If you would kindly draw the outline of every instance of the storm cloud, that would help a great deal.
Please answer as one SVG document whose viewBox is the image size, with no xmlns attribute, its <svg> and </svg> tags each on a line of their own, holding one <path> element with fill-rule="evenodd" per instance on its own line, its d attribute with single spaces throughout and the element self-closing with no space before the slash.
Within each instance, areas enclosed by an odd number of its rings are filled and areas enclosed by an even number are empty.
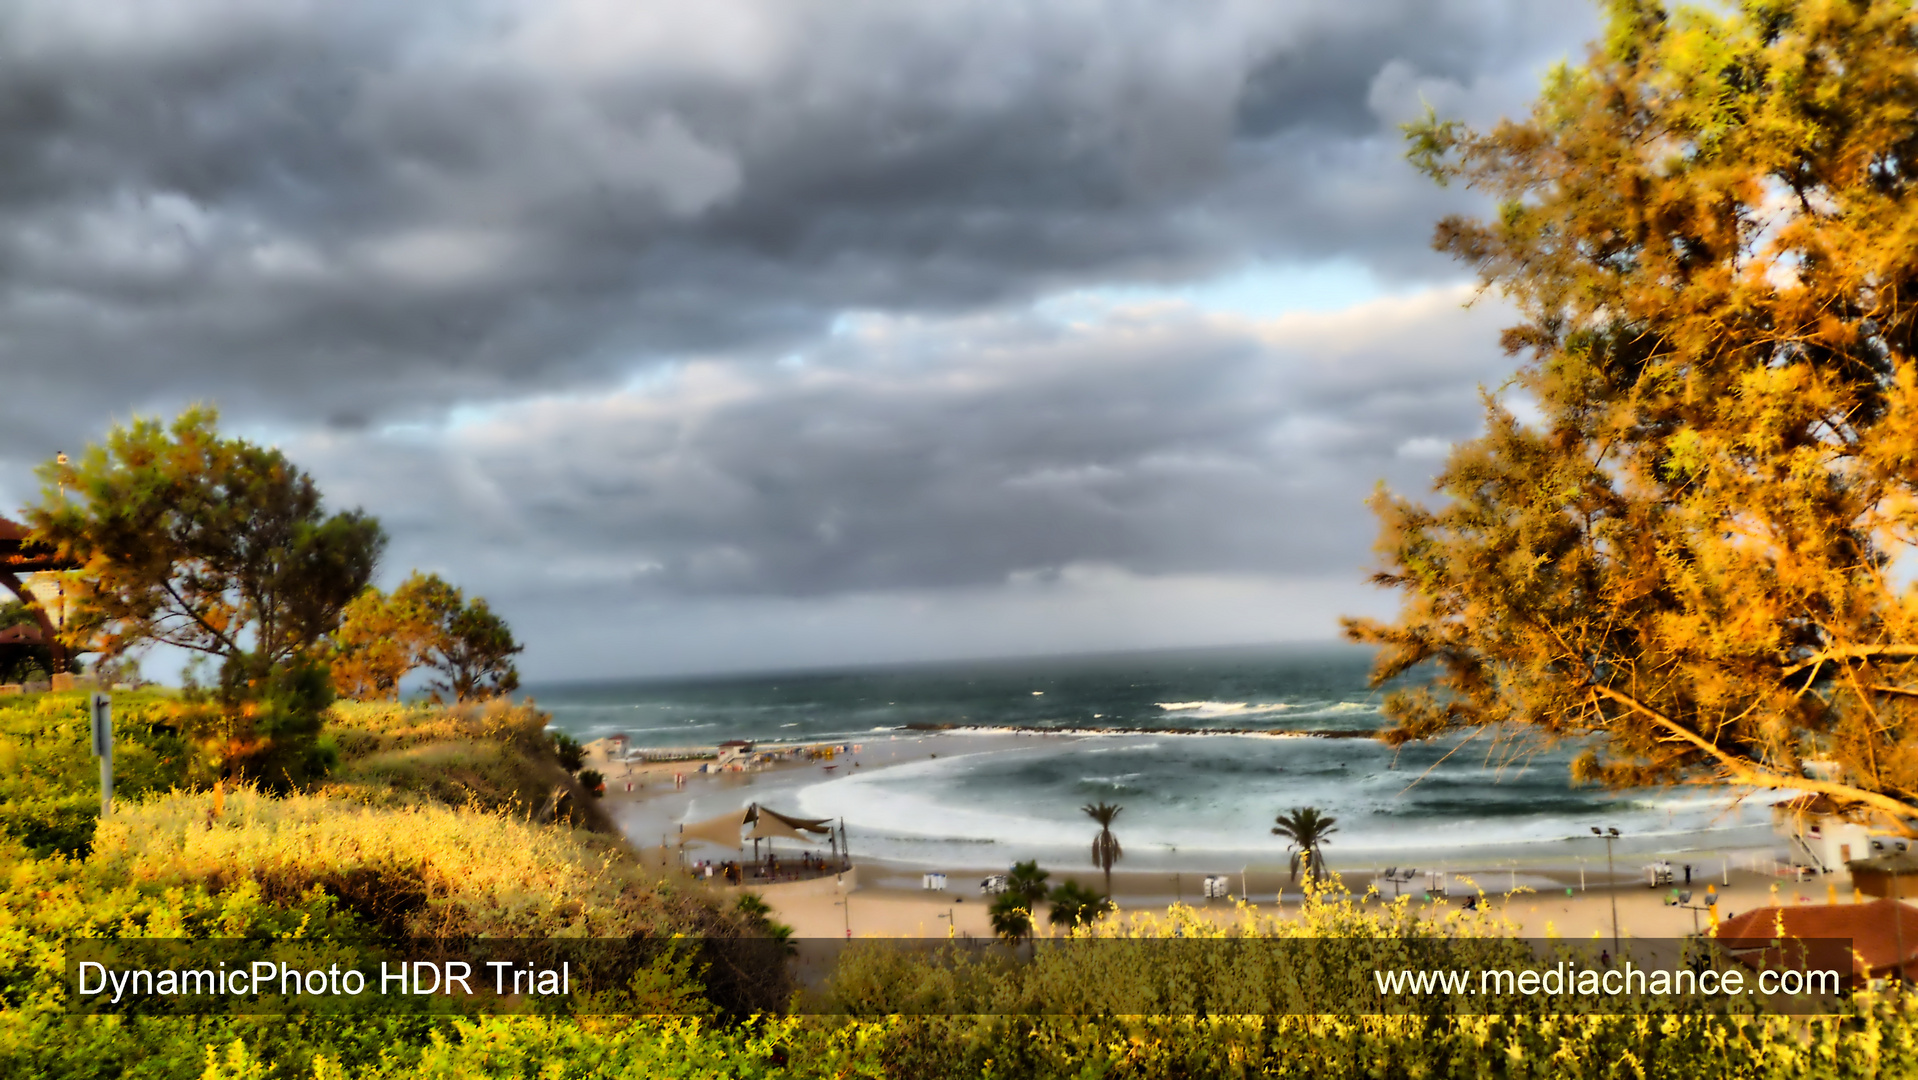
<svg viewBox="0 0 1918 1080">
<path fill-rule="evenodd" d="M 234 428 L 281 442 L 321 476 L 334 500 L 379 512 L 395 536 L 394 565 L 429 565 L 534 608 L 585 581 L 576 620 L 603 603 L 804 602 L 925 590 L 987 590 L 1077 574 L 1357 577 L 1372 526 L 1360 503 L 1376 478 L 1420 486 L 1446 443 L 1474 429 L 1477 382 L 1498 379 L 1495 306 L 1464 312 L 1457 270 L 1426 249 L 1432 221 L 1471 196 L 1430 186 L 1405 165 L 1397 125 L 1430 106 L 1480 123 L 1525 107 L 1546 64 L 1575 53 L 1594 23 L 1586 4 L 1411 0 L 1352 3 L 966 3 L 757 0 L 685 5 L 576 0 L 442 4 L 171 2 L 21 3 L 0 14 L 0 472 L 0 493 L 27 496 L 26 466 L 131 414 L 215 399 Z M 1372 283 L 1372 307 L 1263 317 L 1154 297 L 1258 266 L 1312 269 L 1337 263 Z"/>
</svg>

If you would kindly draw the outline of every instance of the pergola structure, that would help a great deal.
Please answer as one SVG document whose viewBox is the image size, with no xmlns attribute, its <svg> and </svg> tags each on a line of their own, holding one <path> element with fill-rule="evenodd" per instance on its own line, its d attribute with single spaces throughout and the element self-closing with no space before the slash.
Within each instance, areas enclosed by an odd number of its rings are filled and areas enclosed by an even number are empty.
<svg viewBox="0 0 1918 1080">
<path fill-rule="evenodd" d="M 59 556 L 52 548 L 29 541 L 29 529 L 24 525 L 0 516 L 0 584 L 20 598 L 33 613 L 50 652 L 54 673 L 65 673 L 68 665 L 68 653 L 49 614 L 32 596 L 21 581 L 21 575 L 43 572 L 78 569 L 78 563 Z"/>
</svg>

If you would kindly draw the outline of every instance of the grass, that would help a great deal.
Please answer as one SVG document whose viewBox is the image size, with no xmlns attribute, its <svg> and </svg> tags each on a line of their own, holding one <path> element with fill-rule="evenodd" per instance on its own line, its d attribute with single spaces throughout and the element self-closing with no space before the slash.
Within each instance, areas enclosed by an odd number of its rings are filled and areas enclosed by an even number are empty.
<svg viewBox="0 0 1918 1080">
<path fill-rule="evenodd" d="M 388 933 L 413 937 L 505 936 L 624 936 L 725 929 L 724 923 L 646 872 L 617 841 L 578 830 L 541 825 L 509 812 L 484 812 L 430 803 L 386 807 L 326 794 L 300 794 L 276 799 L 251 788 L 226 793 L 217 811 L 212 793 L 178 792 L 149 798 L 100 823 L 88 862 L 102 873 L 160 885 L 202 883 L 215 891 L 243 882 L 256 882 L 269 898 L 293 898 L 318 887 Z"/>
<path fill-rule="evenodd" d="M 452 707 L 342 701 L 329 709 L 327 730 L 342 760 L 319 791 L 383 806 L 425 802 L 484 810 L 504 810 L 545 819 L 557 818 L 610 834 L 617 831 L 598 805 L 559 764 L 543 734 L 549 718 L 531 705 L 501 701 Z"/>
</svg>

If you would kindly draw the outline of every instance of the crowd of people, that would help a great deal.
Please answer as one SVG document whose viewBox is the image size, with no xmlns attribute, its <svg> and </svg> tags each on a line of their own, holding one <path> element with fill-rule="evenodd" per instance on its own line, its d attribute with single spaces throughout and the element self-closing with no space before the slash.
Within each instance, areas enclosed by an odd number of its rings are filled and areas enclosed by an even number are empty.
<svg viewBox="0 0 1918 1080">
<path fill-rule="evenodd" d="M 749 874 L 754 879 L 775 882 L 785 878 L 794 880 L 821 874 L 838 872 L 845 868 L 843 862 L 824 857 L 815 852 L 803 852 L 796 861 L 789 859 L 782 863 L 775 854 L 768 852 L 763 859 L 743 865 L 737 861 L 730 860 L 719 862 L 701 860 L 694 865 L 694 874 L 710 880 L 717 878 L 729 885 L 740 885 Z"/>
</svg>

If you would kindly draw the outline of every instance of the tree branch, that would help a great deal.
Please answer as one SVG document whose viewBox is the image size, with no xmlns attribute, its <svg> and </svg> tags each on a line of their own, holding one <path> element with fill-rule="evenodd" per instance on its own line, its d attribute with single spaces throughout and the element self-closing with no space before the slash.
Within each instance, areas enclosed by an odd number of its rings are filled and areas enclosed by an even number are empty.
<svg viewBox="0 0 1918 1080">
<path fill-rule="evenodd" d="M 1887 645 L 1853 646 L 1827 650 L 1782 670 L 1781 677 L 1788 677 L 1829 660 L 1869 659 L 1875 657 L 1893 657 L 1918 658 L 1918 645 Z"/>
<path fill-rule="evenodd" d="M 1918 806 L 1910 805 L 1884 794 L 1841 784 L 1765 769 L 1746 759 L 1727 753 L 1682 725 L 1635 699 L 1605 686 L 1594 685 L 1590 688 L 1594 694 L 1621 704 L 1639 713 L 1712 757 L 1729 773 L 1732 780 L 1754 786 L 1783 787 L 1828 795 L 1841 800 L 1860 803 L 1890 815 L 1902 827 L 1908 829 L 1906 819 L 1918 817 Z"/>
<path fill-rule="evenodd" d="M 228 649 L 230 654 L 240 651 L 233 641 L 205 621 L 176 591 L 171 580 L 162 580 L 163 587 L 180 607 L 182 613 Z"/>
</svg>

